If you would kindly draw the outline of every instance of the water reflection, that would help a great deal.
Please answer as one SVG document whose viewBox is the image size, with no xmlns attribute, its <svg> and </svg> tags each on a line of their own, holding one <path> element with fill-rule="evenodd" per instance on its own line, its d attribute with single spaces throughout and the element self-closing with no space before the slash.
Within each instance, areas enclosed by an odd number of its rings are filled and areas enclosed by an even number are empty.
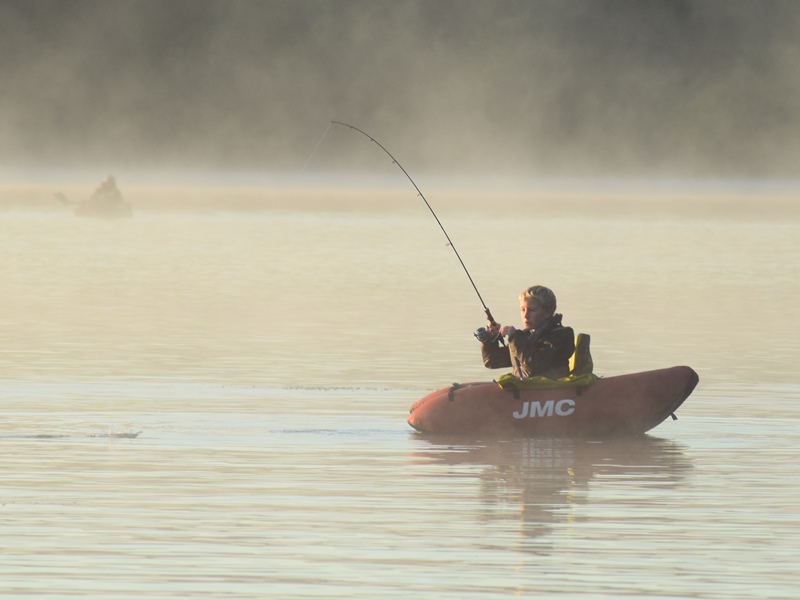
<svg viewBox="0 0 800 600">
<path fill-rule="evenodd" d="M 589 521 L 591 512 L 577 508 L 592 505 L 592 483 L 620 483 L 625 486 L 615 492 L 629 497 L 632 505 L 642 502 L 642 497 L 651 495 L 654 487 L 661 493 L 678 487 L 693 467 L 679 442 L 645 435 L 637 438 L 594 441 L 571 439 L 521 439 L 493 442 L 465 443 L 420 436 L 421 448 L 411 456 L 418 463 L 455 467 L 448 476 L 477 478 L 480 504 L 478 520 L 487 525 L 504 521 L 518 522 L 519 550 L 541 553 L 548 553 L 553 539 L 546 536 L 581 521 Z"/>
</svg>

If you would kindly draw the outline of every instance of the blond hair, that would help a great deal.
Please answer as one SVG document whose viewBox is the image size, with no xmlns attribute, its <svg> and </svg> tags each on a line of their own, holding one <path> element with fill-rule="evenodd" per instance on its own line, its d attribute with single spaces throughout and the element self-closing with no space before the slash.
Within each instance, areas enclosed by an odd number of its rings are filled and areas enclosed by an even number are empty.
<svg viewBox="0 0 800 600">
<path fill-rule="evenodd" d="M 523 290 L 519 297 L 520 302 L 526 301 L 528 299 L 532 299 L 537 302 L 546 310 L 554 313 L 557 306 L 556 297 L 552 290 L 546 287 L 538 285 L 535 285 Z"/>
</svg>

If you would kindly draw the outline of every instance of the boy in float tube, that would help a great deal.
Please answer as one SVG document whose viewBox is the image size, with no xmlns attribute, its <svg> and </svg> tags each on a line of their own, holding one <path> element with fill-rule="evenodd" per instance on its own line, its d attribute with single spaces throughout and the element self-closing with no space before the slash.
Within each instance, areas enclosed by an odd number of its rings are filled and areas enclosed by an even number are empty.
<svg viewBox="0 0 800 600">
<path fill-rule="evenodd" d="M 492 321 L 488 322 L 486 329 L 480 328 L 475 335 L 482 342 L 481 349 L 484 363 L 487 368 L 512 368 L 515 376 L 521 379 L 538 376 L 556 379 L 570 375 L 569 361 L 575 349 L 574 333 L 573 328 L 562 326 L 562 314 L 556 314 L 556 296 L 549 288 L 538 285 L 525 289 L 519 297 L 523 329 L 517 329 L 512 326 L 504 326 Z M 501 343 L 503 336 L 508 339 L 507 347 Z"/>
</svg>

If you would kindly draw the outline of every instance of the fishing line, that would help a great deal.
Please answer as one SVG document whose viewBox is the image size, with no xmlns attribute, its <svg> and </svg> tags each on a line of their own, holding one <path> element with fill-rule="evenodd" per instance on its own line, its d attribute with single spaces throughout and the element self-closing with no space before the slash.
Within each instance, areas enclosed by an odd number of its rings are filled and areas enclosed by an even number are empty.
<svg viewBox="0 0 800 600">
<path fill-rule="evenodd" d="M 447 245 L 451 247 L 469 280 L 483 307 L 486 315 L 489 321 L 494 324 L 496 323 L 489 309 L 486 305 L 466 266 L 440 220 L 427 200 L 417 185 L 406 170 L 388 150 L 374 138 L 357 127 L 342 122 L 332 121 L 329 125 L 332 124 L 343 126 L 359 132 L 384 151 L 400 169 L 412 184 L 422 199 L 439 226 L 448 242 Z"/>
<path fill-rule="evenodd" d="M 329 124 L 322 136 L 303 166 L 303 170 L 305 170 L 311 160 L 328 132 L 330 128 L 332 123 Z"/>
</svg>

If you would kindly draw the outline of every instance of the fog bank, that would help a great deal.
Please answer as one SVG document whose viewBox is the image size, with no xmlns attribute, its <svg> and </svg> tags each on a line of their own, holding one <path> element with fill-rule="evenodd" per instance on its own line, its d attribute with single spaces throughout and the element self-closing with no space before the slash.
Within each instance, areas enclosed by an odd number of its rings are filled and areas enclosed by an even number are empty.
<svg viewBox="0 0 800 600">
<path fill-rule="evenodd" d="M 0 101 L 0 161 L 7 166 L 31 165 L 292 170 L 375 167 L 387 163 L 366 140 L 342 128 L 329 131 L 309 165 L 308 160 L 331 119 L 353 123 L 377 138 L 415 172 L 552 175 L 795 177 L 800 153 L 800 92 L 798 85 L 800 4 L 791 1 L 687 0 L 539 0 L 478 1 L 296 0 L 242 1 L 8 0 L 0 4 L 0 74 L 4 83 Z"/>
</svg>

